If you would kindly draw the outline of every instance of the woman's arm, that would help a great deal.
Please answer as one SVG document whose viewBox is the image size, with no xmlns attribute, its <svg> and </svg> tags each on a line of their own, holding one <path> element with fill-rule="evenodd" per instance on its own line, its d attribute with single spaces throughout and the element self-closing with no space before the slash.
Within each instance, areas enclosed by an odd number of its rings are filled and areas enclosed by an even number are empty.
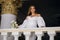
<svg viewBox="0 0 60 40">
<path fill-rule="evenodd" d="M 18 27 L 21 28 L 25 28 L 27 24 L 28 18 L 28 16 L 27 16 L 23 23 Z"/>
<path fill-rule="evenodd" d="M 37 19 L 37 21 L 39 28 L 41 27 L 45 27 L 45 25 L 46 27 L 45 22 L 43 18 L 39 16 Z"/>
</svg>

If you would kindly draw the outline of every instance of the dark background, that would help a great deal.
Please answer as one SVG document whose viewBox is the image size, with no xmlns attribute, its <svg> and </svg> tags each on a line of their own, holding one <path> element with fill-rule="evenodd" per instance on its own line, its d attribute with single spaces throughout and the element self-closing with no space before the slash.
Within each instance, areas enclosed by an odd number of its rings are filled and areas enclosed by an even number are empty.
<svg viewBox="0 0 60 40">
<path fill-rule="evenodd" d="M 47 27 L 60 26 L 60 5 L 59 1 L 55 0 L 29 0 L 27 1 L 23 1 L 23 6 L 20 8 L 17 9 L 19 10 L 18 13 L 17 21 L 19 25 L 21 24 L 27 15 L 27 12 L 30 5 L 35 5 L 36 8 L 38 13 L 40 13 L 44 19 L 46 23 L 46 25 Z"/>
</svg>

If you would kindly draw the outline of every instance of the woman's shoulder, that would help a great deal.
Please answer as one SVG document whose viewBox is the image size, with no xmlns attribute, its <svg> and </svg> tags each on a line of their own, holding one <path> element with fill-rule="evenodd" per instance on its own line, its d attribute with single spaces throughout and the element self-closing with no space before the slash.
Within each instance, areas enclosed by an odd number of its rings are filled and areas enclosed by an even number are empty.
<svg viewBox="0 0 60 40">
<path fill-rule="evenodd" d="M 27 16 L 26 19 L 27 19 L 31 16 Z"/>
<path fill-rule="evenodd" d="M 30 17 L 31 16 L 27 16 L 26 18 Z"/>
<path fill-rule="evenodd" d="M 37 17 L 41 17 L 41 14 L 36 14 Z"/>
</svg>

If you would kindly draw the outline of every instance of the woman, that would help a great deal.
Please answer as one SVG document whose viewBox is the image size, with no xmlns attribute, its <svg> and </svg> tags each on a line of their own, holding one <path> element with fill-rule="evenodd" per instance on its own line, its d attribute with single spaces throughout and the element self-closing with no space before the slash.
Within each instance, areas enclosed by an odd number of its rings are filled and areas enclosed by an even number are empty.
<svg viewBox="0 0 60 40">
<path fill-rule="evenodd" d="M 19 26 L 19 28 L 37 28 L 37 24 L 39 28 L 41 27 L 45 27 L 45 23 L 43 19 L 40 14 L 37 13 L 35 8 L 36 7 L 32 5 L 32 7 L 31 5 L 28 11 L 28 15 L 24 21 L 22 25 Z M 32 32 L 30 38 L 30 40 L 35 40 L 36 38 L 35 34 L 33 33 L 35 32 Z"/>
</svg>

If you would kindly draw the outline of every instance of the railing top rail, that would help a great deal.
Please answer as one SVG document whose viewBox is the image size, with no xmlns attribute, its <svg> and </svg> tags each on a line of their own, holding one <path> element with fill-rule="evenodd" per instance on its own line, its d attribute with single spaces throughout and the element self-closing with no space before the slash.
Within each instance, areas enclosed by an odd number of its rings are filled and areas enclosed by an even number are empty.
<svg viewBox="0 0 60 40">
<path fill-rule="evenodd" d="M 15 29 L 17 28 L 5 29 L 0 29 L 0 32 L 38 32 L 45 31 L 43 32 L 50 31 L 55 31 L 60 32 L 60 27 L 45 27 L 41 28 L 19 28 Z"/>
</svg>

